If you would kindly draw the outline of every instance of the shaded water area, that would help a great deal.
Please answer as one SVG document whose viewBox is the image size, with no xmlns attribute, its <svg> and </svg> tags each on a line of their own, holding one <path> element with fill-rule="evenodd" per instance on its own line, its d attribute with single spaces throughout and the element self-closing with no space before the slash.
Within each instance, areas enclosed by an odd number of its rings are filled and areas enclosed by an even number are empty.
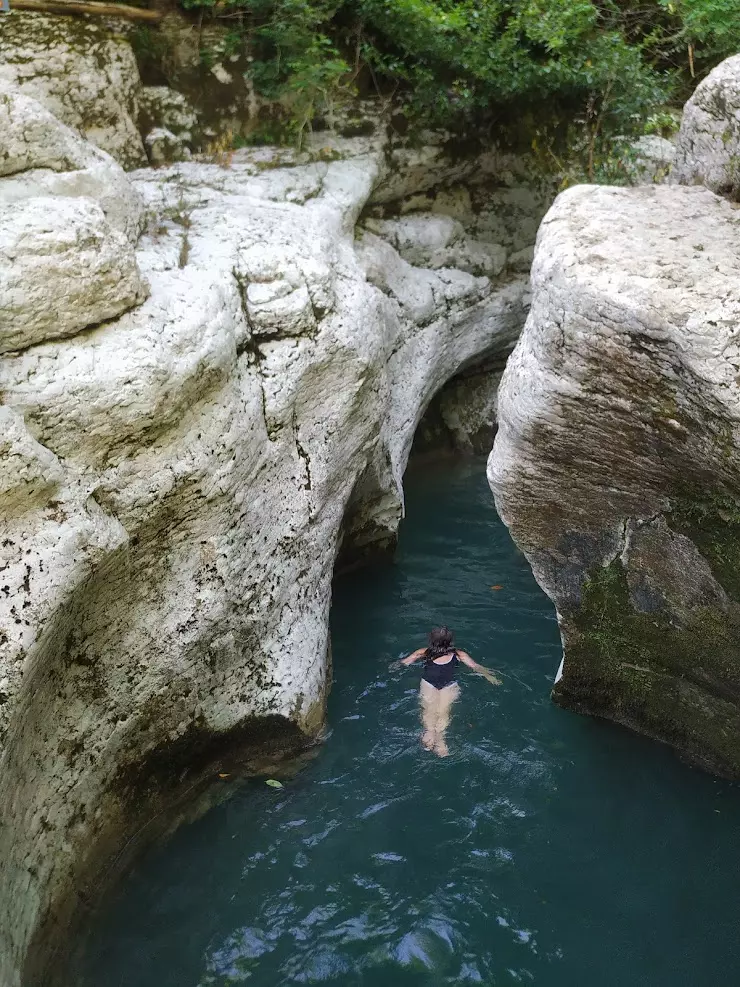
<svg viewBox="0 0 740 987">
<path fill-rule="evenodd" d="M 100 911 L 89 930 L 81 982 L 87 987 L 216 987 L 238 984 L 279 985 L 320 983 L 374 987 L 482 983 L 488 987 L 534 983 L 551 987 L 694 987 L 737 982 L 740 953 L 739 790 L 681 764 L 668 750 L 612 726 L 559 710 L 548 699 L 560 656 L 555 614 L 495 514 L 481 459 L 466 464 L 412 469 L 407 477 L 407 518 L 395 563 L 359 571 L 337 581 L 333 611 L 335 681 L 329 705 L 330 734 L 318 757 L 279 791 L 254 778 L 235 786 L 232 797 L 145 854 Z M 445 621 L 456 630 L 459 644 L 501 673 L 505 684 L 499 689 L 466 672 L 448 738 L 452 755 L 445 761 L 423 751 L 418 742 L 418 669 L 390 669 L 391 660 L 421 644 L 430 624 Z"/>
</svg>

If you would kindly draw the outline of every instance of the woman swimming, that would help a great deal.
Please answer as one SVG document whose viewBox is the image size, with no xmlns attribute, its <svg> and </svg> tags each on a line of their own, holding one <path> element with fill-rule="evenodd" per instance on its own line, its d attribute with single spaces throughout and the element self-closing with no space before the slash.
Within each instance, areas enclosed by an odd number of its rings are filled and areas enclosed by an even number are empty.
<svg viewBox="0 0 740 987">
<path fill-rule="evenodd" d="M 483 676 L 493 684 L 500 685 L 501 681 L 490 671 L 477 663 L 465 652 L 453 647 L 453 633 L 446 627 L 432 629 L 429 638 L 429 647 L 418 649 L 402 660 L 402 664 L 409 665 L 420 659 L 424 660 L 424 669 L 420 686 L 421 713 L 423 730 L 421 741 L 424 747 L 442 757 L 449 756 L 449 751 L 445 739 L 445 734 L 449 724 L 452 703 L 457 699 L 460 693 L 460 688 L 456 681 L 457 666 L 462 663 Z"/>
</svg>

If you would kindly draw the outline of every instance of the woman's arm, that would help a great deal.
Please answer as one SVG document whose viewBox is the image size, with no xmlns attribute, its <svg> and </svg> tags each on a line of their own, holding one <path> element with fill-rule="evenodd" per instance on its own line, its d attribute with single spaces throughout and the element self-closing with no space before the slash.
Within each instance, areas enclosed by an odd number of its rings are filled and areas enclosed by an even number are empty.
<svg viewBox="0 0 740 987">
<path fill-rule="evenodd" d="M 418 660 L 426 651 L 426 647 L 420 648 L 413 652 L 405 658 L 401 660 L 401 664 L 405 665 L 409 665 Z"/>
<path fill-rule="evenodd" d="M 458 649 L 457 654 L 460 661 L 467 666 L 476 671 L 478 671 L 482 666 L 475 662 L 467 652 Z"/>
<path fill-rule="evenodd" d="M 502 685 L 501 680 L 492 672 L 483 666 L 474 661 L 469 654 L 463 651 L 457 650 L 457 654 L 460 661 L 477 673 L 481 675 L 494 685 Z"/>
</svg>

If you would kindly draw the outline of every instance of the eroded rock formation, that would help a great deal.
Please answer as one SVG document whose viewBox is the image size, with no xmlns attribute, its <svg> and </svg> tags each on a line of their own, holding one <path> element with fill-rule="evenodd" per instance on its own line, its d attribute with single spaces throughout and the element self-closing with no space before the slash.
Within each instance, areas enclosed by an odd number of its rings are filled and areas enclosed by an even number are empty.
<svg viewBox="0 0 740 987">
<path fill-rule="evenodd" d="M 80 131 L 89 141 L 110 154 L 126 168 L 141 166 L 147 161 L 138 127 L 138 99 L 141 83 L 134 53 L 127 39 L 113 33 L 107 25 L 91 19 L 78 17 L 58 17 L 37 13 L 13 11 L 12 16 L 0 18 L 0 88 L 4 92 L 19 91 L 39 101 L 62 122 Z"/>
<path fill-rule="evenodd" d="M 624 189 L 581 186 L 560 195 L 540 228 L 532 276 L 533 304 L 524 332 L 505 369 L 499 400 L 499 430 L 488 470 L 500 514 L 529 560 L 540 584 L 556 604 L 564 646 L 564 665 L 553 694 L 558 702 L 577 710 L 603 716 L 666 742 L 703 767 L 733 777 L 740 777 L 740 389 L 740 301 L 736 290 L 740 273 L 740 220 L 732 205 L 703 188 L 659 187 Z"/>
<path fill-rule="evenodd" d="M 417 428 L 411 453 L 412 458 L 429 456 L 436 457 L 444 453 L 464 456 L 488 454 L 492 447 L 497 426 L 498 389 L 508 354 L 502 354 L 463 370 L 446 384 L 432 400 Z"/>
<path fill-rule="evenodd" d="M 740 54 L 721 62 L 699 85 L 685 107 L 680 131 L 677 140 L 672 179 L 681 184 L 702 184 L 719 194 L 740 200 Z"/>
<path fill-rule="evenodd" d="M 279 736 L 294 745 L 320 728 L 327 682 L 327 622 L 333 566 L 341 536 L 360 545 L 393 539 L 402 511 L 401 479 L 416 425 L 434 392 L 471 361 L 509 351 L 523 323 L 528 289 L 521 258 L 527 244 L 520 217 L 534 230 L 543 202 L 509 179 L 477 210 L 460 210 L 470 193 L 457 186 L 458 165 L 434 172 L 422 154 L 411 155 L 425 198 L 393 207 L 397 213 L 428 207 L 416 225 L 453 230 L 432 271 L 400 257 L 397 233 L 357 224 L 364 208 L 381 219 L 403 177 L 389 174 L 386 150 L 374 139 L 335 143 L 326 157 L 272 151 L 236 152 L 229 168 L 198 162 L 125 176 L 120 167 L 25 94 L 14 92 L 0 101 L 0 202 L 14 206 L 0 212 L 1 455 L 0 634 L 0 984 L 13 986 L 43 966 L 43 943 L 53 942 L 98 862 L 145 818 L 150 790 L 176 786 L 195 755 L 217 738 Z M 471 260 L 472 272 L 444 265 L 483 254 L 496 262 Z M 411 233 L 404 233 L 404 249 L 418 263 Z"/>
</svg>

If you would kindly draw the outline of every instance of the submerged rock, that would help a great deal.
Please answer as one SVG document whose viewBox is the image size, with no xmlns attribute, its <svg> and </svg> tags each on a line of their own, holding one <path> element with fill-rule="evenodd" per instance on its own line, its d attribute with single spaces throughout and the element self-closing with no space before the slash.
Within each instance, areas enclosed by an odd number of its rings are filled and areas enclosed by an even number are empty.
<svg viewBox="0 0 740 987">
<path fill-rule="evenodd" d="M 581 186 L 562 193 L 542 223 L 532 273 L 533 302 L 527 325 L 505 369 L 499 397 L 499 431 L 488 467 L 499 512 L 529 560 L 538 581 L 556 605 L 564 647 L 564 666 L 553 696 L 562 705 L 616 721 L 668 743 L 705 769 L 740 778 L 740 555 L 740 303 L 736 289 L 740 272 L 740 221 L 731 205 L 705 189 L 662 186 L 628 189 Z"/>
</svg>

